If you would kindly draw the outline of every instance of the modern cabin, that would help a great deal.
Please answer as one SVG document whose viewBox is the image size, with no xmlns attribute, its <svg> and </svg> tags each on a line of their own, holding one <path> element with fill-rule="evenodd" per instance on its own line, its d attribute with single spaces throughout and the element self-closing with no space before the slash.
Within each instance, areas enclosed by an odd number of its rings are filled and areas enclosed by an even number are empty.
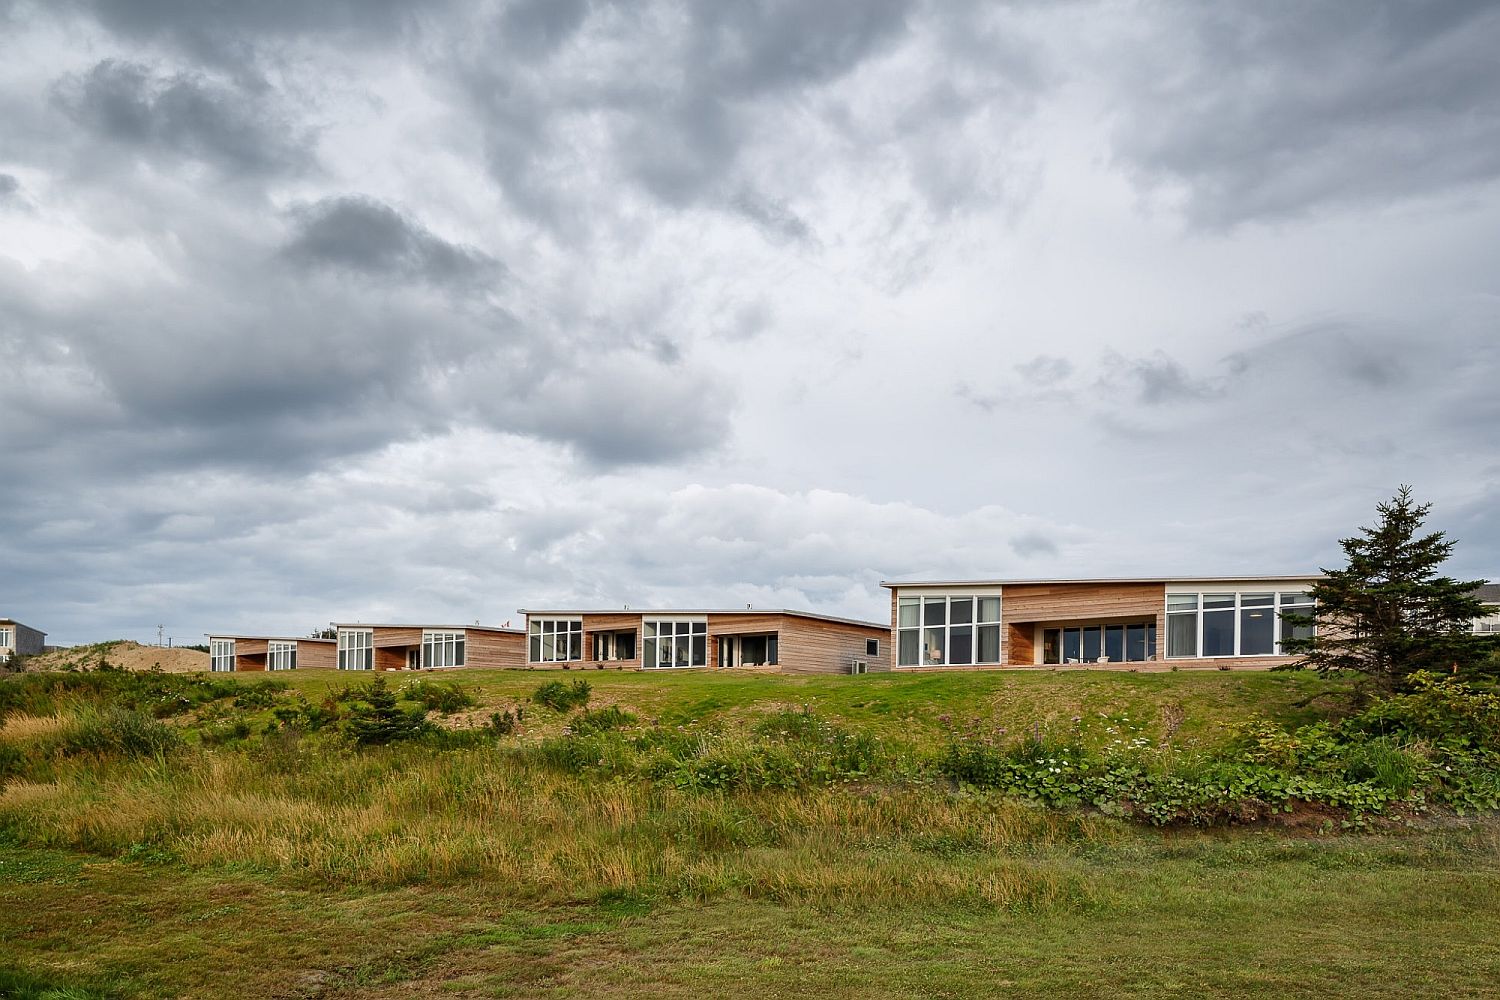
<svg viewBox="0 0 1500 1000">
<path fill-rule="evenodd" d="M 669 669 L 754 669 L 791 673 L 822 674 L 855 673 L 884 669 L 889 662 L 889 628 L 884 624 L 793 610 L 521 610 L 527 626 L 526 665 L 531 668 L 664 670 Z"/>
<path fill-rule="evenodd" d="M 13 655 L 26 656 L 42 654 L 45 650 L 45 633 L 8 618 L 0 618 L 0 662 L 8 661 Z"/>
<path fill-rule="evenodd" d="M 1486 605 L 1486 614 L 1474 620 L 1473 629 L 1475 634 L 1495 636 L 1500 637 L 1500 583 L 1486 583 L 1477 588 L 1473 595 Z"/>
<path fill-rule="evenodd" d="M 1149 670 L 1188 669 L 1266 669 L 1292 660 L 1281 648 L 1284 639 L 1309 635 L 1313 627 L 1285 616 L 1311 617 L 1314 607 L 1309 591 L 1320 575 L 1286 576 L 885 582 L 891 593 L 891 668 L 897 670 L 1072 667 Z"/>
<path fill-rule="evenodd" d="M 335 640 L 306 637 L 227 635 L 208 635 L 211 672 L 254 672 L 305 669 L 332 669 L 335 665 Z"/>
<path fill-rule="evenodd" d="M 472 625 L 412 625 L 333 623 L 337 636 L 337 668 L 343 670 L 377 670 L 521 667 L 525 665 L 525 633 L 521 629 Z"/>
</svg>

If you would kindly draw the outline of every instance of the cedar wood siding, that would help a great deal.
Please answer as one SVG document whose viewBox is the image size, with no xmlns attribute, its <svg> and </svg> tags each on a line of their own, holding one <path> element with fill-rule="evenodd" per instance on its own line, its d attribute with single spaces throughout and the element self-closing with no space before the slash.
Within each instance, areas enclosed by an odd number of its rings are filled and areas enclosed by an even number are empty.
<svg viewBox="0 0 1500 1000">
<path fill-rule="evenodd" d="M 1157 662 L 1163 659 L 1165 635 L 1165 583 L 1085 584 L 1030 584 L 1005 586 L 1001 593 L 1002 633 L 1001 663 L 1013 666 L 1033 666 L 1036 654 L 1036 623 L 1062 622 L 1085 624 L 1114 620 L 1153 621 L 1157 622 Z"/>
<path fill-rule="evenodd" d="M 491 669 L 521 667 L 525 665 L 526 653 L 526 635 L 519 633 L 471 629 L 465 629 L 465 667 Z"/>
<path fill-rule="evenodd" d="M 779 647 L 779 658 L 782 672 L 803 674 L 848 674 L 853 660 L 866 660 L 869 669 L 880 670 L 888 663 L 883 658 L 887 651 L 884 647 L 890 640 L 889 630 L 879 626 L 863 626 L 795 616 L 784 616 Z M 866 652 L 866 642 L 873 638 L 882 644 L 881 655 L 871 656 Z"/>
<path fill-rule="evenodd" d="M 694 615 L 707 619 L 706 667 L 698 668 L 669 668 L 662 672 L 681 669 L 717 669 L 719 649 L 718 637 L 775 633 L 779 638 L 779 671 L 791 673 L 847 673 L 851 659 L 870 660 L 871 669 L 879 670 L 888 663 L 885 648 L 879 658 L 865 655 L 866 638 L 890 642 L 890 631 L 880 625 L 861 626 L 793 615 L 748 613 Z M 524 664 L 530 669 L 646 669 L 641 661 L 644 654 L 643 620 L 656 616 L 679 619 L 687 616 L 662 611 L 572 615 L 566 613 L 533 615 L 537 619 L 581 618 L 584 635 L 583 660 Z M 632 631 L 636 634 L 636 658 L 628 660 L 593 660 L 593 632 Z M 523 647 L 523 662 L 529 657 L 529 648 Z M 732 668 L 752 670 L 762 668 Z"/>
<path fill-rule="evenodd" d="M 297 641 L 297 669 L 337 669 L 337 641 L 315 641 L 302 639 Z"/>
<path fill-rule="evenodd" d="M 420 648 L 423 628 L 419 627 L 405 627 L 401 628 L 385 627 L 374 627 L 372 631 L 373 657 L 373 666 L 376 671 L 393 670 L 404 670 L 407 666 L 407 649 L 414 646 Z"/>
<path fill-rule="evenodd" d="M 266 670 L 267 663 L 268 641 L 263 639 L 234 639 L 234 672 L 257 672 Z"/>
<path fill-rule="evenodd" d="M 520 633 L 478 628 L 377 627 L 373 627 L 374 665 L 375 670 L 402 670 L 407 668 L 407 651 L 413 648 L 421 650 L 423 631 L 455 631 L 464 633 L 464 667 L 443 667 L 442 670 L 473 668 L 503 668 L 525 666 L 525 636 Z M 362 626 L 345 626 L 355 629 Z"/>
</svg>

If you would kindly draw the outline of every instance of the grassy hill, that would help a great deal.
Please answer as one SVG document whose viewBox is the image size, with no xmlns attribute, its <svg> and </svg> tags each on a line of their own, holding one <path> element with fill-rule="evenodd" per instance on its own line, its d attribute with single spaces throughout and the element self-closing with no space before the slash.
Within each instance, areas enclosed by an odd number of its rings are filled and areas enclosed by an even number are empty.
<svg viewBox="0 0 1500 1000">
<path fill-rule="evenodd" d="M 1282 733 L 1350 711 L 1345 685 L 1300 674 L 1043 672 L 807 678 L 765 675 L 497 672 L 390 678 L 404 713 L 424 699 L 452 710 L 433 734 L 399 745 L 358 747 L 346 720 L 368 705 L 367 678 L 318 671 L 266 676 L 73 675 L 0 679 L 0 992 L 65 988 L 80 996 L 685 996 L 746 987 L 768 996 L 1178 996 L 1483 995 L 1500 976 L 1493 940 L 1500 929 L 1500 822 L 1410 810 L 1344 832 L 1334 812 L 1310 810 L 1234 828 L 1149 827 L 1088 806 L 1049 808 L 998 788 L 952 781 L 941 764 L 954 745 L 1037 746 L 1052 752 L 1145 762 L 1170 778 L 1207 766 L 1263 725 Z M 589 708 L 550 709 L 538 696 L 543 682 L 589 682 Z"/>
</svg>

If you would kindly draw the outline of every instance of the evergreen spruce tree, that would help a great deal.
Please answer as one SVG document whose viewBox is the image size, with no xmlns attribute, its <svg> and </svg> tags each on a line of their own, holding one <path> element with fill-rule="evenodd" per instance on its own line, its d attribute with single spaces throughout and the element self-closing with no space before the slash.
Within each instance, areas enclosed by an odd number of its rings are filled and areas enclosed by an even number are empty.
<svg viewBox="0 0 1500 1000">
<path fill-rule="evenodd" d="M 420 707 L 407 711 L 399 707 L 395 693 L 390 690 L 383 677 L 377 677 L 362 693 L 361 700 L 352 708 L 348 725 L 348 733 L 359 745 L 382 745 L 419 736 L 427 731 L 426 710 Z"/>
<path fill-rule="evenodd" d="M 1368 677 L 1383 692 L 1399 689 L 1410 674 L 1419 670 L 1468 672 L 1479 669 L 1489 660 L 1494 641 L 1472 634 L 1472 621 L 1486 610 L 1473 593 L 1485 581 L 1459 581 L 1438 574 L 1438 568 L 1449 558 L 1456 543 L 1440 532 L 1418 535 L 1432 504 L 1415 504 L 1410 487 L 1403 485 L 1390 501 L 1376 505 L 1380 520 L 1372 527 L 1360 527 L 1358 536 L 1340 541 L 1349 563 L 1344 569 L 1323 570 L 1327 577 L 1311 588 L 1316 604 L 1316 635 L 1282 641 L 1283 651 L 1303 656 L 1294 666 L 1327 672 L 1348 670 Z M 1289 624 L 1311 625 L 1313 618 L 1284 615 Z"/>
</svg>

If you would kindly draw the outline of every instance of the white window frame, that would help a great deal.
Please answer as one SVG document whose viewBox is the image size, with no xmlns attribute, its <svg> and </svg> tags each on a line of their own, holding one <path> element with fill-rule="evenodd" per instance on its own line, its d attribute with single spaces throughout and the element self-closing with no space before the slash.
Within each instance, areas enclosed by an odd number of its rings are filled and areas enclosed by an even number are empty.
<svg viewBox="0 0 1500 1000">
<path fill-rule="evenodd" d="M 373 629 L 339 629 L 337 638 L 338 646 L 337 665 L 340 670 L 370 671 L 374 669 L 373 656 Z"/>
<path fill-rule="evenodd" d="M 267 671 L 290 670 L 295 670 L 297 665 L 297 643 L 293 641 L 268 641 L 266 667 Z"/>
<path fill-rule="evenodd" d="M 1165 626 L 1162 637 L 1166 660 L 1217 659 L 1290 655 L 1282 650 L 1282 640 L 1290 636 L 1282 617 L 1283 611 L 1305 616 L 1315 615 L 1316 606 L 1305 584 L 1276 583 L 1243 590 L 1230 587 L 1208 587 L 1196 590 L 1171 587 L 1167 589 L 1163 610 Z M 1234 597 L 1232 606 L 1206 610 L 1210 611 L 1231 612 L 1234 625 L 1233 652 L 1208 655 L 1203 654 L 1205 599 L 1209 595 Z M 1242 653 L 1243 614 L 1247 611 L 1269 609 L 1274 615 L 1272 653 Z M 1192 654 L 1173 653 L 1171 649 L 1172 619 L 1195 616 L 1195 648 Z M 1193 598 L 1196 604 L 1192 610 L 1171 610 L 1173 598 Z M 1245 597 L 1262 597 L 1269 594 L 1272 599 L 1270 604 L 1245 605 Z"/>
<path fill-rule="evenodd" d="M 420 662 L 423 669 L 441 669 L 465 666 L 466 632 L 461 630 L 456 631 L 424 630 L 422 636 L 421 657 Z"/>
<path fill-rule="evenodd" d="M 210 639 L 210 668 L 212 672 L 233 672 L 235 668 L 235 639 Z"/>
<path fill-rule="evenodd" d="M 10 649 L 14 647 L 14 643 L 13 630 L 8 627 L 0 627 L 0 649 Z"/>
<path fill-rule="evenodd" d="M 1004 662 L 1003 596 L 999 589 L 974 588 L 955 592 L 915 590 L 897 592 L 896 637 L 898 667 L 999 666 Z M 958 665 L 951 662 L 953 622 L 952 617 L 953 601 L 969 600 L 973 601 L 970 622 L 957 624 L 959 628 L 969 627 L 972 631 L 971 660 Z M 994 628 L 996 635 L 996 660 L 980 660 L 980 628 Z M 918 645 L 918 663 L 901 662 L 901 638 L 904 633 L 915 633 Z M 903 600 L 917 599 L 917 622 L 915 626 L 901 626 L 900 612 Z M 928 631 L 942 631 L 942 661 L 929 660 Z M 929 603 L 943 605 L 943 624 L 939 626 L 926 625 L 926 608 Z M 982 603 L 988 600 L 996 601 L 994 617 L 981 619 Z"/>
<path fill-rule="evenodd" d="M 583 657 L 583 634 L 581 617 L 530 618 L 528 625 L 528 663 L 556 663 L 581 661 Z M 562 650 L 558 649 L 558 637 L 562 638 Z"/>
<path fill-rule="evenodd" d="M 642 620 L 641 637 L 641 661 L 643 669 L 684 669 L 705 668 L 708 664 L 707 617 L 679 617 L 665 616 Z M 703 654 L 701 660 L 694 654 L 694 640 L 703 639 Z M 678 662 L 677 650 L 684 645 L 687 651 L 686 662 Z M 661 663 L 662 642 L 667 643 L 666 649 L 670 650 L 667 663 Z M 646 652 L 650 647 L 656 655 L 648 657 Z M 664 628 L 671 630 L 666 634 L 662 634 Z"/>
</svg>

